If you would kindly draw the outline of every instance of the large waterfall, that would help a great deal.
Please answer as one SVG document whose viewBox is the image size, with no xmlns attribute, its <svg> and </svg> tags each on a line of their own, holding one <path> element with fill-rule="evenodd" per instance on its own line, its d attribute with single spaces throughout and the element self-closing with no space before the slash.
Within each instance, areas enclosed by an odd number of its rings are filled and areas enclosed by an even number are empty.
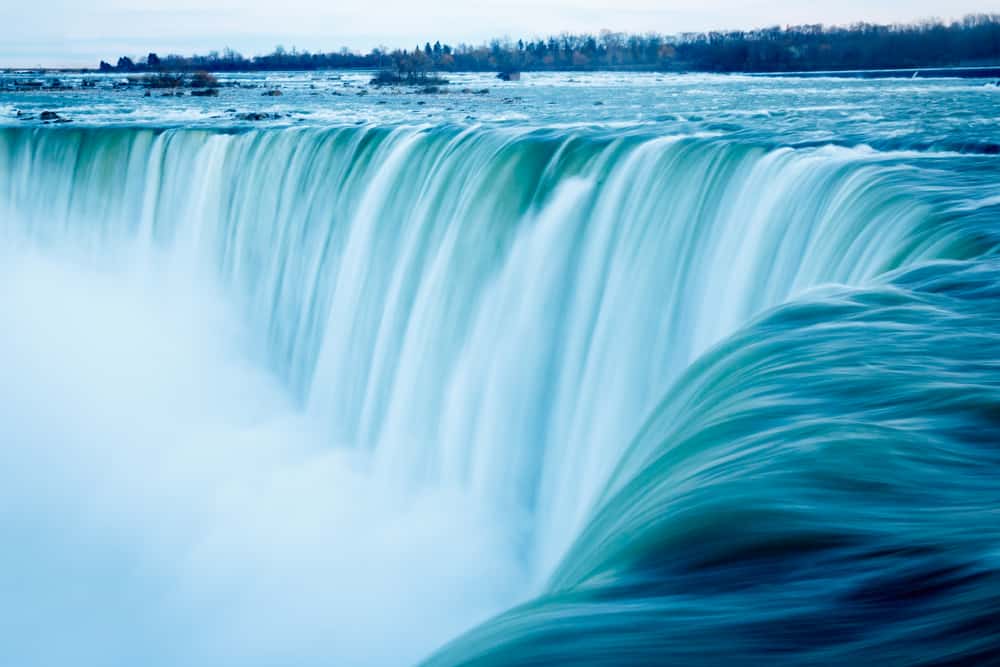
<svg viewBox="0 0 1000 667">
<path fill-rule="evenodd" d="M 839 373 L 838 348 L 865 343 L 822 328 L 808 304 L 784 313 L 786 328 L 770 329 L 756 317 L 791 299 L 835 309 L 827 320 L 851 316 L 826 300 L 859 299 L 849 288 L 881 286 L 921 262 L 974 257 L 992 247 L 991 239 L 962 222 L 978 213 L 934 189 L 919 155 L 830 146 L 786 148 L 714 137 L 443 126 L 232 131 L 189 130 L 0 128 L 0 227 L 7 380 L 3 437 L 25 445 L 7 450 L 1 498 L 40 518 L 20 538 L 42 553 L 70 552 L 41 568 L 52 585 L 105 589 L 111 610 L 81 622 L 81 635 L 64 646 L 4 648 L 15 665 L 34 651 L 105 658 L 100 664 L 151 664 L 141 646 L 166 646 L 168 634 L 188 638 L 160 660 L 261 662 L 349 664 L 419 658 L 476 622 L 537 594 L 565 595 L 636 568 L 648 582 L 652 566 L 625 535 L 637 538 L 676 501 L 695 521 L 717 500 L 664 500 L 661 487 L 706 489 L 731 483 L 704 466 L 733 457 L 752 457 L 753 437 L 677 464 L 667 482 L 639 483 L 662 443 L 717 429 L 761 428 L 760 448 L 784 425 L 764 426 L 773 395 L 738 384 L 742 376 L 764 383 L 806 361 L 792 354 L 737 364 L 728 337 L 756 321 L 765 340 L 816 326 L 805 341 L 833 359 L 815 374 Z M 682 562 L 690 545 L 739 528 L 707 525 L 702 529 L 665 528 L 641 544 L 669 544 Z M 778 529 L 766 516 L 765 492 L 738 478 L 731 485 L 763 532 Z M 26 618 L 43 618 L 64 607 L 52 590 L 51 600 L 23 588 Z M 459 662 L 483 648 L 478 634 L 441 659 Z M 960 317 L 961 305 L 926 303 L 928 319 Z M 70 510 L 81 513 L 69 534 L 44 522 Z M 50 506 L 32 506 L 33 489 L 58 487 Z M 764 410 L 754 426 L 725 421 L 755 407 Z M 116 626 L 127 629 L 112 657 L 103 654 Z M 136 585 L 150 571 L 170 583 L 152 589 Z M 809 520 L 787 510 L 805 542 Z M 76 385 L 50 369 L 77 366 Z M 164 379 L 156 392 L 139 386 L 151 374 Z M 69 613 L 87 616 L 84 593 Z M 114 547 L 94 544 L 110 533 Z"/>
</svg>

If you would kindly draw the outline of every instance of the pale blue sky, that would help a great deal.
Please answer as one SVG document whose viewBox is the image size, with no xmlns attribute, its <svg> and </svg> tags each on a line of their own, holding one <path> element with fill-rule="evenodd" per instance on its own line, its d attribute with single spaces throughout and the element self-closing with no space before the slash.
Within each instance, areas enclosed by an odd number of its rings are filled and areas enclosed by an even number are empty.
<svg viewBox="0 0 1000 667">
<path fill-rule="evenodd" d="M 967 13 L 997 11 L 997 0 L 844 0 L 822 3 L 793 0 L 494 0 L 378 0 L 238 0 L 46 0 L 42 2 L 0 0 L 0 66 L 94 66 L 100 58 L 114 59 L 121 55 L 144 55 L 147 51 L 190 53 L 230 47 L 249 55 L 270 51 L 277 44 L 311 50 L 368 49 L 376 45 L 409 46 L 429 40 L 478 43 L 491 37 L 547 35 L 564 31 L 655 31 L 668 33 L 813 22 L 836 23 L 906 21 L 932 17 L 953 18 Z"/>
</svg>

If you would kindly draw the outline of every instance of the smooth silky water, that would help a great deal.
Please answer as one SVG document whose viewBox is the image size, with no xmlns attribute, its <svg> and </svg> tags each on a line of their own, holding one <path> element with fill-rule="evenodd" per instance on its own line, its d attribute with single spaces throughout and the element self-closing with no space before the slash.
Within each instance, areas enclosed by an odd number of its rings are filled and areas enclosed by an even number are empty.
<svg viewBox="0 0 1000 667">
<path fill-rule="evenodd" d="M 13 665 L 550 664 L 563 662 L 679 664 L 840 664 L 849 659 L 920 665 L 996 659 L 1000 652 L 1000 258 L 1000 89 L 968 80 L 817 80 L 651 75 L 530 75 L 519 85 L 460 75 L 444 95 L 368 90 L 361 74 L 241 76 L 217 98 L 146 97 L 99 77 L 96 90 L 0 93 L 0 523 L 4 538 L 0 567 L 0 663 Z M 52 126 L 25 119 L 49 109 L 74 122 Z M 247 110 L 278 114 L 262 124 L 239 120 Z M 282 86 L 282 98 L 261 97 L 264 86 Z"/>
</svg>

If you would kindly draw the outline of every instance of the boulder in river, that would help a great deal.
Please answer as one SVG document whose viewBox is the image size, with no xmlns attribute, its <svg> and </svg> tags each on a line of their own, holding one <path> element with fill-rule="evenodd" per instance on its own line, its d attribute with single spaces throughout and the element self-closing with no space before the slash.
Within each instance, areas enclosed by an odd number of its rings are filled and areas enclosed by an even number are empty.
<svg viewBox="0 0 1000 667">
<path fill-rule="evenodd" d="M 241 120 L 255 122 L 269 120 L 276 120 L 281 117 L 279 113 L 256 112 L 250 112 L 246 113 L 236 114 L 236 119 Z"/>
</svg>

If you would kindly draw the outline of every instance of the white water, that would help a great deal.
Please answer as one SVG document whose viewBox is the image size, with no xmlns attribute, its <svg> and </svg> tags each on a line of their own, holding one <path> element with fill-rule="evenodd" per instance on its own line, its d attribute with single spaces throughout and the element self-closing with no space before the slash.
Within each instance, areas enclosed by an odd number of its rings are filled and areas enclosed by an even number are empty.
<svg viewBox="0 0 1000 667">
<path fill-rule="evenodd" d="M 5 548 L 0 571 L 2 664 L 330 664 L 389 664 L 415 658 L 510 602 L 522 579 L 498 518 L 462 490 L 441 488 L 414 496 L 396 493 L 350 452 L 329 447 L 314 424 L 295 409 L 279 383 L 246 361 L 243 329 L 204 275 L 193 281 L 158 270 L 94 272 L 62 258 L 5 257 L 0 274 L 0 320 L 4 381 L 0 385 L 0 468 L 4 470 L 0 502 Z"/>
<path fill-rule="evenodd" d="M 122 131 L 0 131 L 0 233 L 8 250 L 0 275 L 2 392 L 3 520 L 21 546 L 5 558 L 3 624 L 25 640 L 5 649 L 16 664 L 136 664 L 400 663 L 417 658 L 463 629 L 538 589 L 572 539 L 612 466 L 667 385 L 703 350 L 765 307 L 824 281 L 857 282 L 939 247 L 944 240 L 921 228 L 931 207 L 899 193 L 906 173 L 879 154 L 838 149 L 768 151 L 704 139 L 597 140 L 472 130 L 403 129 L 230 133 Z M 64 642 L 27 631 L 35 623 L 74 630 Z"/>
</svg>

